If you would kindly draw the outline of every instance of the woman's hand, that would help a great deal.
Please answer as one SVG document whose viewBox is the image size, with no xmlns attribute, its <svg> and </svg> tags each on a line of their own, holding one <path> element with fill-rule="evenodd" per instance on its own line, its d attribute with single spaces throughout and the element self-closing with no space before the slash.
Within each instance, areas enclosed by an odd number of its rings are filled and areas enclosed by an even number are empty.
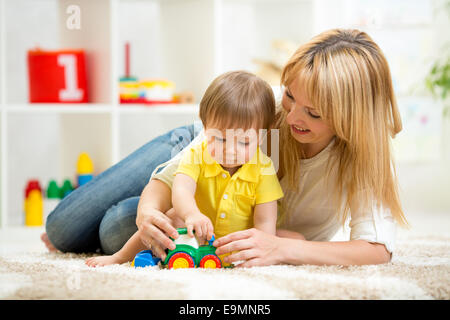
<svg viewBox="0 0 450 320">
<path fill-rule="evenodd" d="M 143 244 L 152 250 L 155 255 L 165 259 L 166 254 L 165 251 L 167 248 L 174 249 L 175 245 L 169 237 L 175 239 L 179 236 L 176 230 L 180 222 L 171 208 L 171 190 L 165 183 L 156 179 L 152 179 L 147 185 L 142 192 L 138 206 L 137 213 L 136 223 L 139 230 L 140 238 Z"/>
<path fill-rule="evenodd" d="M 216 253 L 218 255 L 234 252 L 236 252 L 224 258 L 226 263 L 230 263 L 240 261 L 245 261 L 236 267 L 247 267 L 271 265 L 282 263 L 281 251 L 284 239 L 261 231 L 254 228 L 246 230 L 240 231 L 229 234 L 214 241 L 213 245 L 217 248 Z"/>
<path fill-rule="evenodd" d="M 164 260 L 166 255 L 165 250 L 167 248 L 172 250 L 175 249 L 175 245 L 169 237 L 175 239 L 179 236 L 177 231 L 171 218 L 162 212 L 155 209 L 149 209 L 142 214 L 142 218 L 138 228 L 140 232 L 140 237 L 143 244 L 151 249 L 154 255 L 159 257 Z"/>
</svg>

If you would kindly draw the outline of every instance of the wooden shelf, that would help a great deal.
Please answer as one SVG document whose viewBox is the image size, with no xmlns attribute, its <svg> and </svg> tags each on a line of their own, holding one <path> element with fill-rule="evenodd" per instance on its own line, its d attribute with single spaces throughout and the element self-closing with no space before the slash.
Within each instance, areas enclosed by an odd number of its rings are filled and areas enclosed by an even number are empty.
<svg viewBox="0 0 450 320">
<path fill-rule="evenodd" d="M 160 104 L 150 105 L 128 104 L 122 104 L 118 107 L 120 114 L 135 114 L 133 113 L 141 114 L 150 113 L 167 114 L 187 114 L 198 113 L 199 108 L 199 104 Z"/>
<path fill-rule="evenodd" d="M 91 154 L 96 168 L 102 169 L 117 162 L 144 143 L 173 128 L 198 121 L 199 104 L 119 104 L 119 78 L 123 75 L 124 67 L 123 47 L 125 42 L 131 43 L 131 73 L 140 79 L 152 77 L 169 79 L 175 83 L 177 92 L 190 91 L 198 102 L 209 84 L 219 74 L 230 70 L 245 69 L 253 72 L 255 51 L 263 58 L 271 55 L 269 39 L 282 39 L 286 37 L 285 30 L 291 29 L 289 36 L 305 42 L 311 35 L 312 0 L 284 0 L 281 6 L 277 0 L 256 1 L 200 0 L 193 1 L 175 0 L 128 1 L 124 0 L 64 0 L 42 1 L 24 0 L 18 1 L 0 0 L 0 198 L 1 204 L 0 227 L 18 226 L 23 204 L 23 189 L 27 180 L 33 175 L 45 185 L 49 176 L 59 180 L 71 172 L 79 152 L 84 149 Z M 26 51 L 38 45 L 43 49 L 80 48 L 85 50 L 88 61 L 89 104 L 28 103 Z M 67 8 L 72 5 L 79 6 L 82 16 L 80 29 L 67 28 Z M 309 27 L 289 28 L 294 19 L 305 23 Z M 277 18 L 270 21 L 265 18 L 270 14 Z M 25 31 L 26 36 L 14 37 Z"/>
<path fill-rule="evenodd" d="M 190 114 L 197 113 L 199 109 L 199 104 L 172 104 L 174 105 L 162 104 L 147 105 L 139 104 L 113 105 L 101 104 L 46 104 L 25 104 L 9 105 L 2 110 L 8 114 L 72 114 L 109 113 L 117 111 L 121 114 L 165 114 Z"/>
<path fill-rule="evenodd" d="M 59 104 L 56 103 L 52 104 L 29 104 L 9 105 L 3 109 L 9 114 L 36 114 L 34 113 L 43 114 L 78 114 L 101 113 L 109 113 L 113 110 L 113 106 L 104 104 Z"/>
</svg>

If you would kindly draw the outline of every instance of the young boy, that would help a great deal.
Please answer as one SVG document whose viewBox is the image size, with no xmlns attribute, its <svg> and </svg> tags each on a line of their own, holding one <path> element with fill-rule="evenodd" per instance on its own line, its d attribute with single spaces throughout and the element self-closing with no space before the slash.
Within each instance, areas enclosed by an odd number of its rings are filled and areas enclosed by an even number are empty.
<svg viewBox="0 0 450 320">
<path fill-rule="evenodd" d="M 272 90 L 266 82 L 251 73 L 240 71 L 226 73 L 216 78 L 207 89 L 200 103 L 200 115 L 205 131 L 205 139 L 185 152 L 176 171 L 172 191 L 172 202 L 175 215 L 183 220 L 191 237 L 195 236 L 201 239 L 210 240 L 213 234 L 218 238 L 233 232 L 253 227 L 275 235 L 277 215 L 277 200 L 284 196 L 271 160 L 259 149 L 264 137 L 264 130 L 270 129 L 275 117 L 275 102 Z M 111 256 L 92 257 L 85 262 L 90 266 L 105 265 L 130 261 L 141 251 L 146 249 L 136 232 L 120 251 Z"/>
</svg>

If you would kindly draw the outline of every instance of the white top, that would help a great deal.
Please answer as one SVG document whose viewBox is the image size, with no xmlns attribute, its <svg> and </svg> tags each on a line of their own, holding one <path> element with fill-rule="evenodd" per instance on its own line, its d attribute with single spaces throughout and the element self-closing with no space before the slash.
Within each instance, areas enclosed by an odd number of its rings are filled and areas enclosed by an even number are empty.
<svg viewBox="0 0 450 320">
<path fill-rule="evenodd" d="M 285 196 L 280 201 L 280 205 L 287 219 L 281 219 L 278 225 L 279 228 L 300 232 L 307 240 L 324 241 L 329 241 L 337 232 L 342 227 L 342 223 L 333 204 L 331 195 L 335 192 L 332 187 L 337 176 L 337 171 L 334 166 L 327 179 L 327 165 L 334 142 L 334 138 L 327 147 L 315 156 L 309 159 L 301 160 L 301 169 L 298 192 L 288 189 L 288 181 L 284 176 L 280 182 Z M 350 240 L 365 240 L 369 242 L 384 244 L 389 252 L 393 252 L 395 242 L 396 224 L 389 210 L 371 209 L 360 209 L 356 200 L 351 204 L 349 225 L 350 229 Z"/>
<path fill-rule="evenodd" d="M 282 208 L 287 218 L 279 221 L 278 227 L 301 233 L 307 240 L 322 241 L 329 241 L 343 225 L 337 214 L 337 210 L 332 203 L 332 199 L 329 195 L 333 192 L 326 184 L 332 185 L 336 176 L 336 170 L 332 170 L 328 181 L 326 176 L 327 170 L 327 164 L 334 139 L 328 146 L 313 158 L 301 160 L 301 173 L 299 179 L 299 192 L 295 192 L 287 188 L 287 178 L 282 178 L 280 183 L 285 195 L 279 202 L 279 207 Z M 396 224 L 389 210 L 375 209 L 360 210 L 356 201 L 351 205 L 350 234 L 350 240 L 365 240 L 369 242 L 384 244 L 389 252 L 393 253 L 395 242 Z M 176 170 L 181 157 L 184 151 L 205 138 L 203 129 L 189 145 L 169 161 L 157 167 L 151 177 L 165 182 L 171 189 L 174 178 L 173 174 Z M 155 174 L 158 169 L 166 164 L 163 170 Z"/>
</svg>

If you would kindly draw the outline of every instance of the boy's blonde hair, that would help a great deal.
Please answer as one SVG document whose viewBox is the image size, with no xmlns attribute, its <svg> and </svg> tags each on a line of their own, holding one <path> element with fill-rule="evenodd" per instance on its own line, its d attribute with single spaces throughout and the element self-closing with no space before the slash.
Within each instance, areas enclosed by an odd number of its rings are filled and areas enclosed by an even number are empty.
<svg viewBox="0 0 450 320">
<path fill-rule="evenodd" d="M 214 79 L 207 89 L 200 103 L 200 108 L 199 115 L 204 127 L 235 128 L 250 129 L 254 127 L 258 129 L 269 129 L 273 124 L 275 117 L 275 101 L 273 91 L 267 82 L 253 74 L 245 71 L 232 71 L 223 74 Z"/>
<path fill-rule="evenodd" d="M 388 63 L 379 47 L 366 33 L 355 30 L 334 29 L 321 33 L 296 51 L 287 63 L 282 73 L 281 83 L 285 86 L 291 85 L 295 78 L 323 119 L 330 124 L 336 135 L 332 161 L 337 161 L 336 208 L 343 208 L 342 221 L 345 222 L 350 210 L 350 205 L 354 200 L 366 207 L 376 206 L 390 209 L 393 216 L 400 225 L 408 226 L 399 199 L 397 181 L 391 148 L 391 139 L 403 128 L 394 93 Z M 287 177 L 291 188 L 297 189 L 302 151 L 301 144 L 294 139 L 285 120 L 287 112 L 280 107 L 277 116 L 277 127 L 280 128 L 281 158 L 280 169 Z"/>
</svg>

